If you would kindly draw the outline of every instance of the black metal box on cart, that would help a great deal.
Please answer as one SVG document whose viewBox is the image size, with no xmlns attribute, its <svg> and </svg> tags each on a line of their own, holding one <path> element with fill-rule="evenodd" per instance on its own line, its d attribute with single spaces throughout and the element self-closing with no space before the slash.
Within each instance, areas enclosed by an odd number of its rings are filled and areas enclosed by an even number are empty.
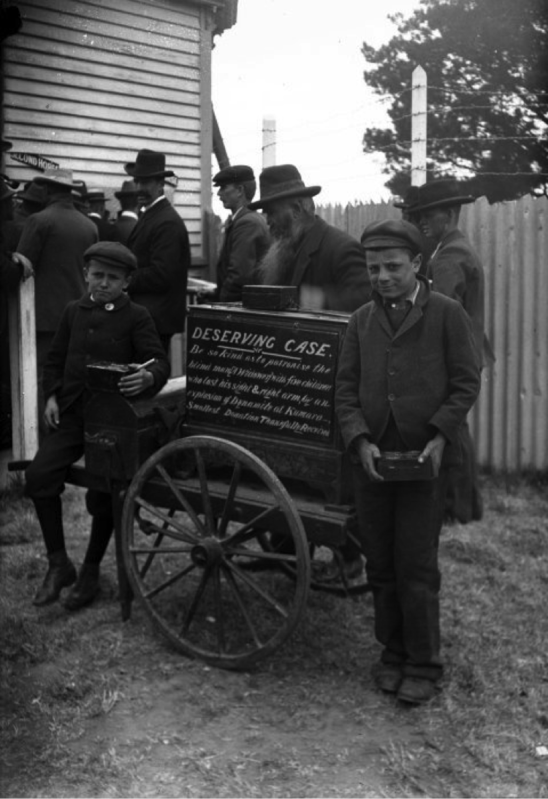
<svg viewBox="0 0 548 799">
<path fill-rule="evenodd" d="M 335 381 L 339 354 L 347 326 L 348 314 L 332 312 L 250 310 L 238 304 L 194 305 L 188 309 L 186 411 L 183 429 L 185 434 L 212 434 L 240 444 L 256 454 L 283 480 L 298 480 L 320 490 L 328 503 L 343 504 L 350 502 L 350 484 L 349 465 L 334 413 Z"/>
<path fill-rule="evenodd" d="M 186 377 L 170 379 L 162 390 L 152 397 L 128 399 L 118 392 L 111 389 L 93 392 L 86 406 L 84 435 L 85 439 L 85 463 L 87 472 L 112 480 L 126 482 L 131 480 L 144 461 L 170 439 L 178 429 L 184 413 Z"/>
</svg>

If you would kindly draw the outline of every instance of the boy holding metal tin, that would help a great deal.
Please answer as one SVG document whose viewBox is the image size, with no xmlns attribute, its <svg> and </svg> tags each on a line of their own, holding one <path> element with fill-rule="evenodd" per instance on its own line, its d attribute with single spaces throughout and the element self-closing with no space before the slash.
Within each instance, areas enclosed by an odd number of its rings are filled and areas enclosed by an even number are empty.
<svg viewBox="0 0 548 799">
<path fill-rule="evenodd" d="M 68 468 L 83 455 L 85 406 L 87 397 L 86 368 L 89 363 L 105 361 L 122 364 L 134 363 L 137 367 L 121 377 L 118 386 L 120 392 L 131 399 L 145 392 L 157 393 L 168 380 L 170 366 L 148 310 L 130 301 L 126 291 L 138 263 L 130 250 L 120 243 L 104 241 L 93 245 L 84 252 L 84 274 L 89 292 L 79 300 L 69 303 L 65 309 L 56 332 L 44 367 L 43 386 L 46 403 L 44 416 L 50 431 L 41 442 L 38 453 L 26 470 L 26 493 L 34 503 L 46 547 L 49 566 L 46 576 L 33 601 L 38 607 L 55 601 L 64 587 L 74 585 L 63 604 L 68 610 L 75 610 L 92 602 L 99 589 L 99 567 L 113 530 L 111 495 L 93 490 L 87 491 L 86 504 L 92 518 L 91 537 L 79 575 L 66 552 L 63 526 L 61 498 Z"/>
<path fill-rule="evenodd" d="M 461 458 L 460 430 L 480 390 L 480 371 L 470 321 L 458 302 L 431 291 L 428 283 L 419 273 L 421 262 L 421 236 L 415 227 L 408 222 L 391 220 L 367 225 L 361 237 L 373 290 L 373 299 L 352 314 L 341 352 L 336 387 L 336 411 L 344 440 L 351 454 L 360 539 L 365 554 L 367 575 L 374 597 L 376 637 L 384 649 L 373 671 L 377 687 L 407 703 L 418 704 L 430 700 L 436 693 L 443 669 L 440 654 L 438 541 L 442 524 L 447 467 Z"/>
</svg>

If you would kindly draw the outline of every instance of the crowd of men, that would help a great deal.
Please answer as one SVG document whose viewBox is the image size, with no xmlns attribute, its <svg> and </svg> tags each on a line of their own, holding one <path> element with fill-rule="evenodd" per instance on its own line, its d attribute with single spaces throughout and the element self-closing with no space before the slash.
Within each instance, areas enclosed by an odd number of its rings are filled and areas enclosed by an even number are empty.
<svg viewBox="0 0 548 799">
<path fill-rule="evenodd" d="M 306 184 L 294 164 L 266 167 L 259 176 L 259 199 L 254 171 L 247 165 L 228 166 L 212 178 L 223 206 L 229 211 L 217 265 L 215 290 L 202 294 L 200 301 L 239 302 L 246 284 L 297 286 L 301 308 L 344 312 L 351 315 L 338 370 L 335 410 L 352 461 L 360 541 L 346 545 L 341 552 L 345 579 L 354 580 L 365 570 L 374 595 L 376 635 L 384 650 L 374 672 L 378 688 L 416 705 L 434 697 L 443 670 L 440 657 L 438 540 L 444 520 L 466 523 L 483 516 L 474 449 L 466 418 L 479 393 L 481 369 L 494 359 L 484 328 L 484 275 L 480 260 L 458 226 L 461 205 L 475 201 L 454 179 L 439 179 L 411 189 L 401 204 L 402 220 L 379 220 L 365 228 L 361 242 L 317 216 L 314 201 L 322 187 Z M 166 180 L 175 177 L 162 153 L 143 148 L 123 169 L 128 177 L 115 194 L 121 209 L 112 223 L 105 215 L 105 193 L 74 180 L 70 171 L 58 169 L 37 175 L 19 194 L 17 212 L 12 211 L 14 192 L 2 178 L 2 287 L 12 287 L 32 274 L 36 282 L 37 367 L 47 389 L 40 399 L 41 416 L 60 442 L 64 411 L 57 400 L 68 392 L 63 373 L 72 347 L 95 352 L 89 342 L 78 339 L 79 319 L 89 319 L 99 303 L 103 326 L 116 332 L 117 307 L 125 307 L 127 330 L 138 324 L 146 329 L 138 355 L 153 353 L 160 370 L 140 375 L 136 391 L 159 388 L 167 378 L 165 359 L 172 336 L 185 327 L 187 279 L 192 262 L 187 227 L 164 193 Z M 113 527 L 110 515 L 92 548 L 91 567 L 77 575 L 64 549 L 59 501 L 65 460 L 59 467 L 59 448 L 43 444 L 27 476 L 51 563 L 34 603 L 39 606 L 56 600 L 63 588 L 75 583 L 66 605 L 71 611 L 91 602 L 98 591 L 98 566 Z M 377 469 L 378 459 L 384 451 L 417 452 L 432 471 L 422 482 L 385 482 Z M 73 363 L 71 412 L 75 420 L 67 433 L 73 453 L 81 447 L 82 409 L 75 403 L 83 391 L 82 377 Z M 327 581 L 338 579 L 339 561 L 321 577 Z M 56 485 L 46 479 L 56 458 Z M 1 324 L 6 327 L 6 307 L 2 304 Z M 143 319 L 134 307 L 147 309 Z"/>
</svg>

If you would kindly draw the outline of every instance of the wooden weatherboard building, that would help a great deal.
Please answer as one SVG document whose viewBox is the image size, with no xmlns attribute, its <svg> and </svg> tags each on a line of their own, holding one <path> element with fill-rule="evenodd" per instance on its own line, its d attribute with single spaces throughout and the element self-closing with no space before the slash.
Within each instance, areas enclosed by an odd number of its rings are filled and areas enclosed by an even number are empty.
<svg viewBox="0 0 548 799">
<path fill-rule="evenodd" d="M 107 205 L 113 218 L 119 206 L 112 196 L 126 177 L 123 167 L 142 148 L 156 149 L 166 154 L 166 166 L 177 174 L 178 182 L 166 192 L 188 226 L 195 265 L 209 261 L 207 220 L 211 207 L 212 142 L 213 116 L 211 102 L 211 54 L 214 38 L 236 22 L 237 0 L 72 0 L 10 0 L 10 5 L 18 7 L 23 24 L 18 32 L 4 40 L 2 62 L 3 84 L 2 134 L 13 146 L 4 156 L 3 172 L 20 181 L 28 181 L 50 164 L 72 170 L 74 179 L 85 181 L 88 188 L 102 188 L 110 201 Z"/>
</svg>

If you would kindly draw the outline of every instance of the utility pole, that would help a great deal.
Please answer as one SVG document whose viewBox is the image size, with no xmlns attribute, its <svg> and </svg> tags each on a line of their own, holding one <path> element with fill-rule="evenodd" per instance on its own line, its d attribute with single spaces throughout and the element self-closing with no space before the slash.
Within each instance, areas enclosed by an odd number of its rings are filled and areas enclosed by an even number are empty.
<svg viewBox="0 0 548 799">
<path fill-rule="evenodd" d="M 263 169 L 276 164 L 276 119 L 269 117 L 263 118 L 262 141 L 262 165 Z"/>
<path fill-rule="evenodd" d="M 411 185 L 416 186 L 423 185 L 427 179 L 427 76 L 425 71 L 421 66 L 417 66 L 412 75 L 412 113 L 411 136 Z"/>
</svg>

